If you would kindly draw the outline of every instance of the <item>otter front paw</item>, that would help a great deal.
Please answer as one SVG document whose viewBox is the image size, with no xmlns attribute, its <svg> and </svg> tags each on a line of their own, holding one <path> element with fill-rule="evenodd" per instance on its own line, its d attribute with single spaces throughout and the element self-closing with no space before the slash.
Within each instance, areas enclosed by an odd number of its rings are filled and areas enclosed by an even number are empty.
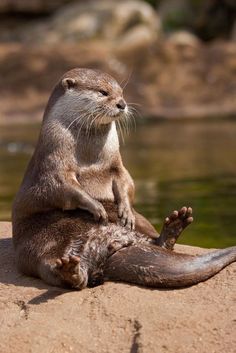
<svg viewBox="0 0 236 353">
<path fill-rule="evenodd" d="M 122 225 L 125 226 L 131 230 L 134 230 L 135 228 L 135 217 L 130 206 L 122 203 L 118 205 L 118 215 L 120 219 Z"/>
<path fill-rule="evenodd" d="M 93 214 L 95 221 L 101 221 L 106 224 L 108 223 L 108 216 L 106 211 L 102 204 L 99 202 L 94 200 L 93 206 L 92 207 L 90 211 Z"/>
</svg>

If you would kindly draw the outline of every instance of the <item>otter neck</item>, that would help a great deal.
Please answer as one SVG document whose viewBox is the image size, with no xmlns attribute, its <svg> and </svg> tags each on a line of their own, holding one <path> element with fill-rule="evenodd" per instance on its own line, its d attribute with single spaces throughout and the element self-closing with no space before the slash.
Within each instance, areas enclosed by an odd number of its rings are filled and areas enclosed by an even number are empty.
<svg viewBox="0 0 236 353">
<path fill-rule="evenodd" d="M 98 126 L 90 132 L 90 135 L 86 134 L 86 131 L 81 131 L 76 139 L 76 153 L 79 164 L 89 165 L 102 162 L 111 158 L 119 153 L 119 141 L 115 122 L 111 122 L 110 124 L 102 125 Z"/>
</svg>

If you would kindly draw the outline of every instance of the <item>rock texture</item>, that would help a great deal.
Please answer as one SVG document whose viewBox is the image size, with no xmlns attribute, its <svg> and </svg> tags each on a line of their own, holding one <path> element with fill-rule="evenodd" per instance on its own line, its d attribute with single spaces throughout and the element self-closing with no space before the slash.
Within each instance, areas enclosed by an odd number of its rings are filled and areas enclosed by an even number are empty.
<svg viewBox="0 0 236 353">
<path fill-rule="evenodd" d="M 165 29 L 164 13 L 172 9 L 171 3 L 187 5 L 185 0 L 171 0 L 159 2 L 158 10 L 141 0 L 100 0 L 81 1 L 59 0 L 50 1 L 42 0 L 4 0 L 1 4 L 3 12 L 0 23 L 0 123 L 4 122 L 40 120 L 47 100 L 54 84 L 66 70 L 79 66 L 102 69 L 114 75 L 126 88 L 125 94 L 128 102 L 134 102 L 134 108 L 147 117 L 164 118 L 183 118 L 234 117 L 236 113 L 236 103 L 235 99 L 236 89 L 236 41 L 203 43 L 196 35 L 181 27 L 178 31 Z M 54 7 L 50 15 L 45 15 L 44 5 Z M 31 6 L 37 8 L 35 16 L 29 14 Z M 192 9 L 191 14 L 195 15 L 194 1 L 188 4 Z M 23 14 L 15 16 L 21 5 L 24 9 Z M 223 0 L 233 9 L 232 0 Z M 236 30 L 231 29 L 233 40 Z M 185 19 L 191 18 L 190 14 Z"/>
<path fill-rule="evenodd" d="M 120 1 L 101 0 L 99 1 L 75 2 L 63 7 L 56 6 L 56 2 L 52 3 L 57 10 L 50 16 L 38 16 L 35 21 L 27 20 L 19 22 L 19 26 L 15 25 L 15 30 L 11 27 L 9 33 L 0 33 L 0 40 L 16 41 L 25 42 L 33 44 L 38 43 L 49 45 L 58 44 L 62 41 L 72 43 L 77 43 L 91 39 L 102 39 L 103 43 L 115 41 L 114 45 L 121 45 L 123 41 L 132 40 L 135 35 L 135 43 L 140 40 L 141 42 L 146 41 L 146 36 L 149 42 L 154 42 L 159 34 L 161 25 L 159 17 L 156 11 L 147 3 L 138 0 Z M 140 34 L 140 27 L 146 31 L 149 36 Z M 8 26 L 5 22 L 3 30 Z"/>
<path fill-rule="evenodd" d="M 152 4 L 153 8 L 157 10 L 160 16 L 165 31 L 169 32 L 184 28 L 192 31 L 205 40 L 211 40 L 218 37 L 223 38 L 230 38 L 233 25 L 235 21 L 236 5 L 235 0 L 162 0 L 146 0 L 146 3 Z M 42 17 L 45 15 L 53 14 L 59 9 L 63 9 L 64 6 L 76 4 L 80 3 L 88 7 L 93 7 L 93 3 L 98 6 L 106 0 L 90 0 L 87 1 L 81 0 L 0 0 L 0 14 L 8 16 L 15 15 L 19 16 L 32 15 L 38 17 Z M 122 1 L 111 0 L 107 0 L 109 4 L 113 3 L 116 8 Z M 137 2 L 132 0 L 126 0 L 125 4 Z M 92 5 L 88 4 L 89 1 Z"/>
<path fill-rule="evenodd" d="M 14 265 L 14 255 L 11 242 L 11 223 L 0 223 L 0 253 L 1 257 L 0 274 L 0 352 L 9 353 L 23 352 L 46 353 L 76 352 L 85 353 L 161 353 L 167 352 L 180 353 L 184 352 L 219 353 L 223 351 L 230 353 L 235 352 L 236 340 L 235 334 L 236 316 L 235 296 L 236 286 L 235 280 L 236 264 L 231 265 L 213 278 L 206 282 L 190 288 L 178 290 L 155 290 L 119 283 L 108 283 L 92 289 L 86 289 L 80 292 L 63 290 L 59 288 L 47 286 L 41 280 L 26 277 L 16 272 Z M 177 250 L 196 254 L 207 250 L 183 246 L 177 246 Z"/>
<path fill-rule="evenodd" d="M 236 43 L 214 43 L 207 46 L 197 41 L 195 37 L 182 32 L 177 33 L 169 37 L 168 41 L 148 43 L 148 33 L 142 26 L 138 29 L 143 37 L 143 41 L 135 42 L 135 33 L 129 33 L 133 40 L 131 44 L 124 40 L 120 46 L 115 47 L 111 44 L 103 46 L 103 42 L 88 41 L 79 45 L 64 43 L 54 46 L 30 46 L 19 44 L 0 44 L 0 123 L 7 123 L 17 121 L 29 122 L 41 119 L 49 95 L 54 85 L 64 72 L 74 67 L 83 67 L 98 68 L 112 74 L 125 89 L 125 97 L 129 103 L 134 103 L 134 107 L 145 117 L 166 118 L 181 118 L 234 117 L 236 113 Z"/>
</svg>

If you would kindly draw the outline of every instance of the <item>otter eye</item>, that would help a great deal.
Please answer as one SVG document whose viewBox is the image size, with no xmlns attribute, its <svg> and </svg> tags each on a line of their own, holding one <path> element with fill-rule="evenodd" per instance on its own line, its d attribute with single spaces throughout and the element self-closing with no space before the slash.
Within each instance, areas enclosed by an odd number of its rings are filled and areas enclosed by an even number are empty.
<svg viewBox="0 0 236 353">
<path fill-rule="evenodd" d="M 99 94 L 100 93 L 104 96 L 108 96 L 108 92 L 103 90 L 99 90 Z"/>
</svg>

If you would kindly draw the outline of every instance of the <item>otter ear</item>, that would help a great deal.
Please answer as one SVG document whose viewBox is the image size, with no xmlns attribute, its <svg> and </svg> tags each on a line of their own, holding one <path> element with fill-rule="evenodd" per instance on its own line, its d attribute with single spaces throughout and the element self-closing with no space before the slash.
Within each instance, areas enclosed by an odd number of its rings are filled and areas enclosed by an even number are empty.
<svg viewBox="0 0 236 353">
<path fill-rule="evenodd" d="M 63 86 L 65 90 L 71 90 L 75 88 L 77 84 L 77 81 L 75 79 L 71 78 L 64 78 L 62 81 L 62 86 Z"/>
</svg>

